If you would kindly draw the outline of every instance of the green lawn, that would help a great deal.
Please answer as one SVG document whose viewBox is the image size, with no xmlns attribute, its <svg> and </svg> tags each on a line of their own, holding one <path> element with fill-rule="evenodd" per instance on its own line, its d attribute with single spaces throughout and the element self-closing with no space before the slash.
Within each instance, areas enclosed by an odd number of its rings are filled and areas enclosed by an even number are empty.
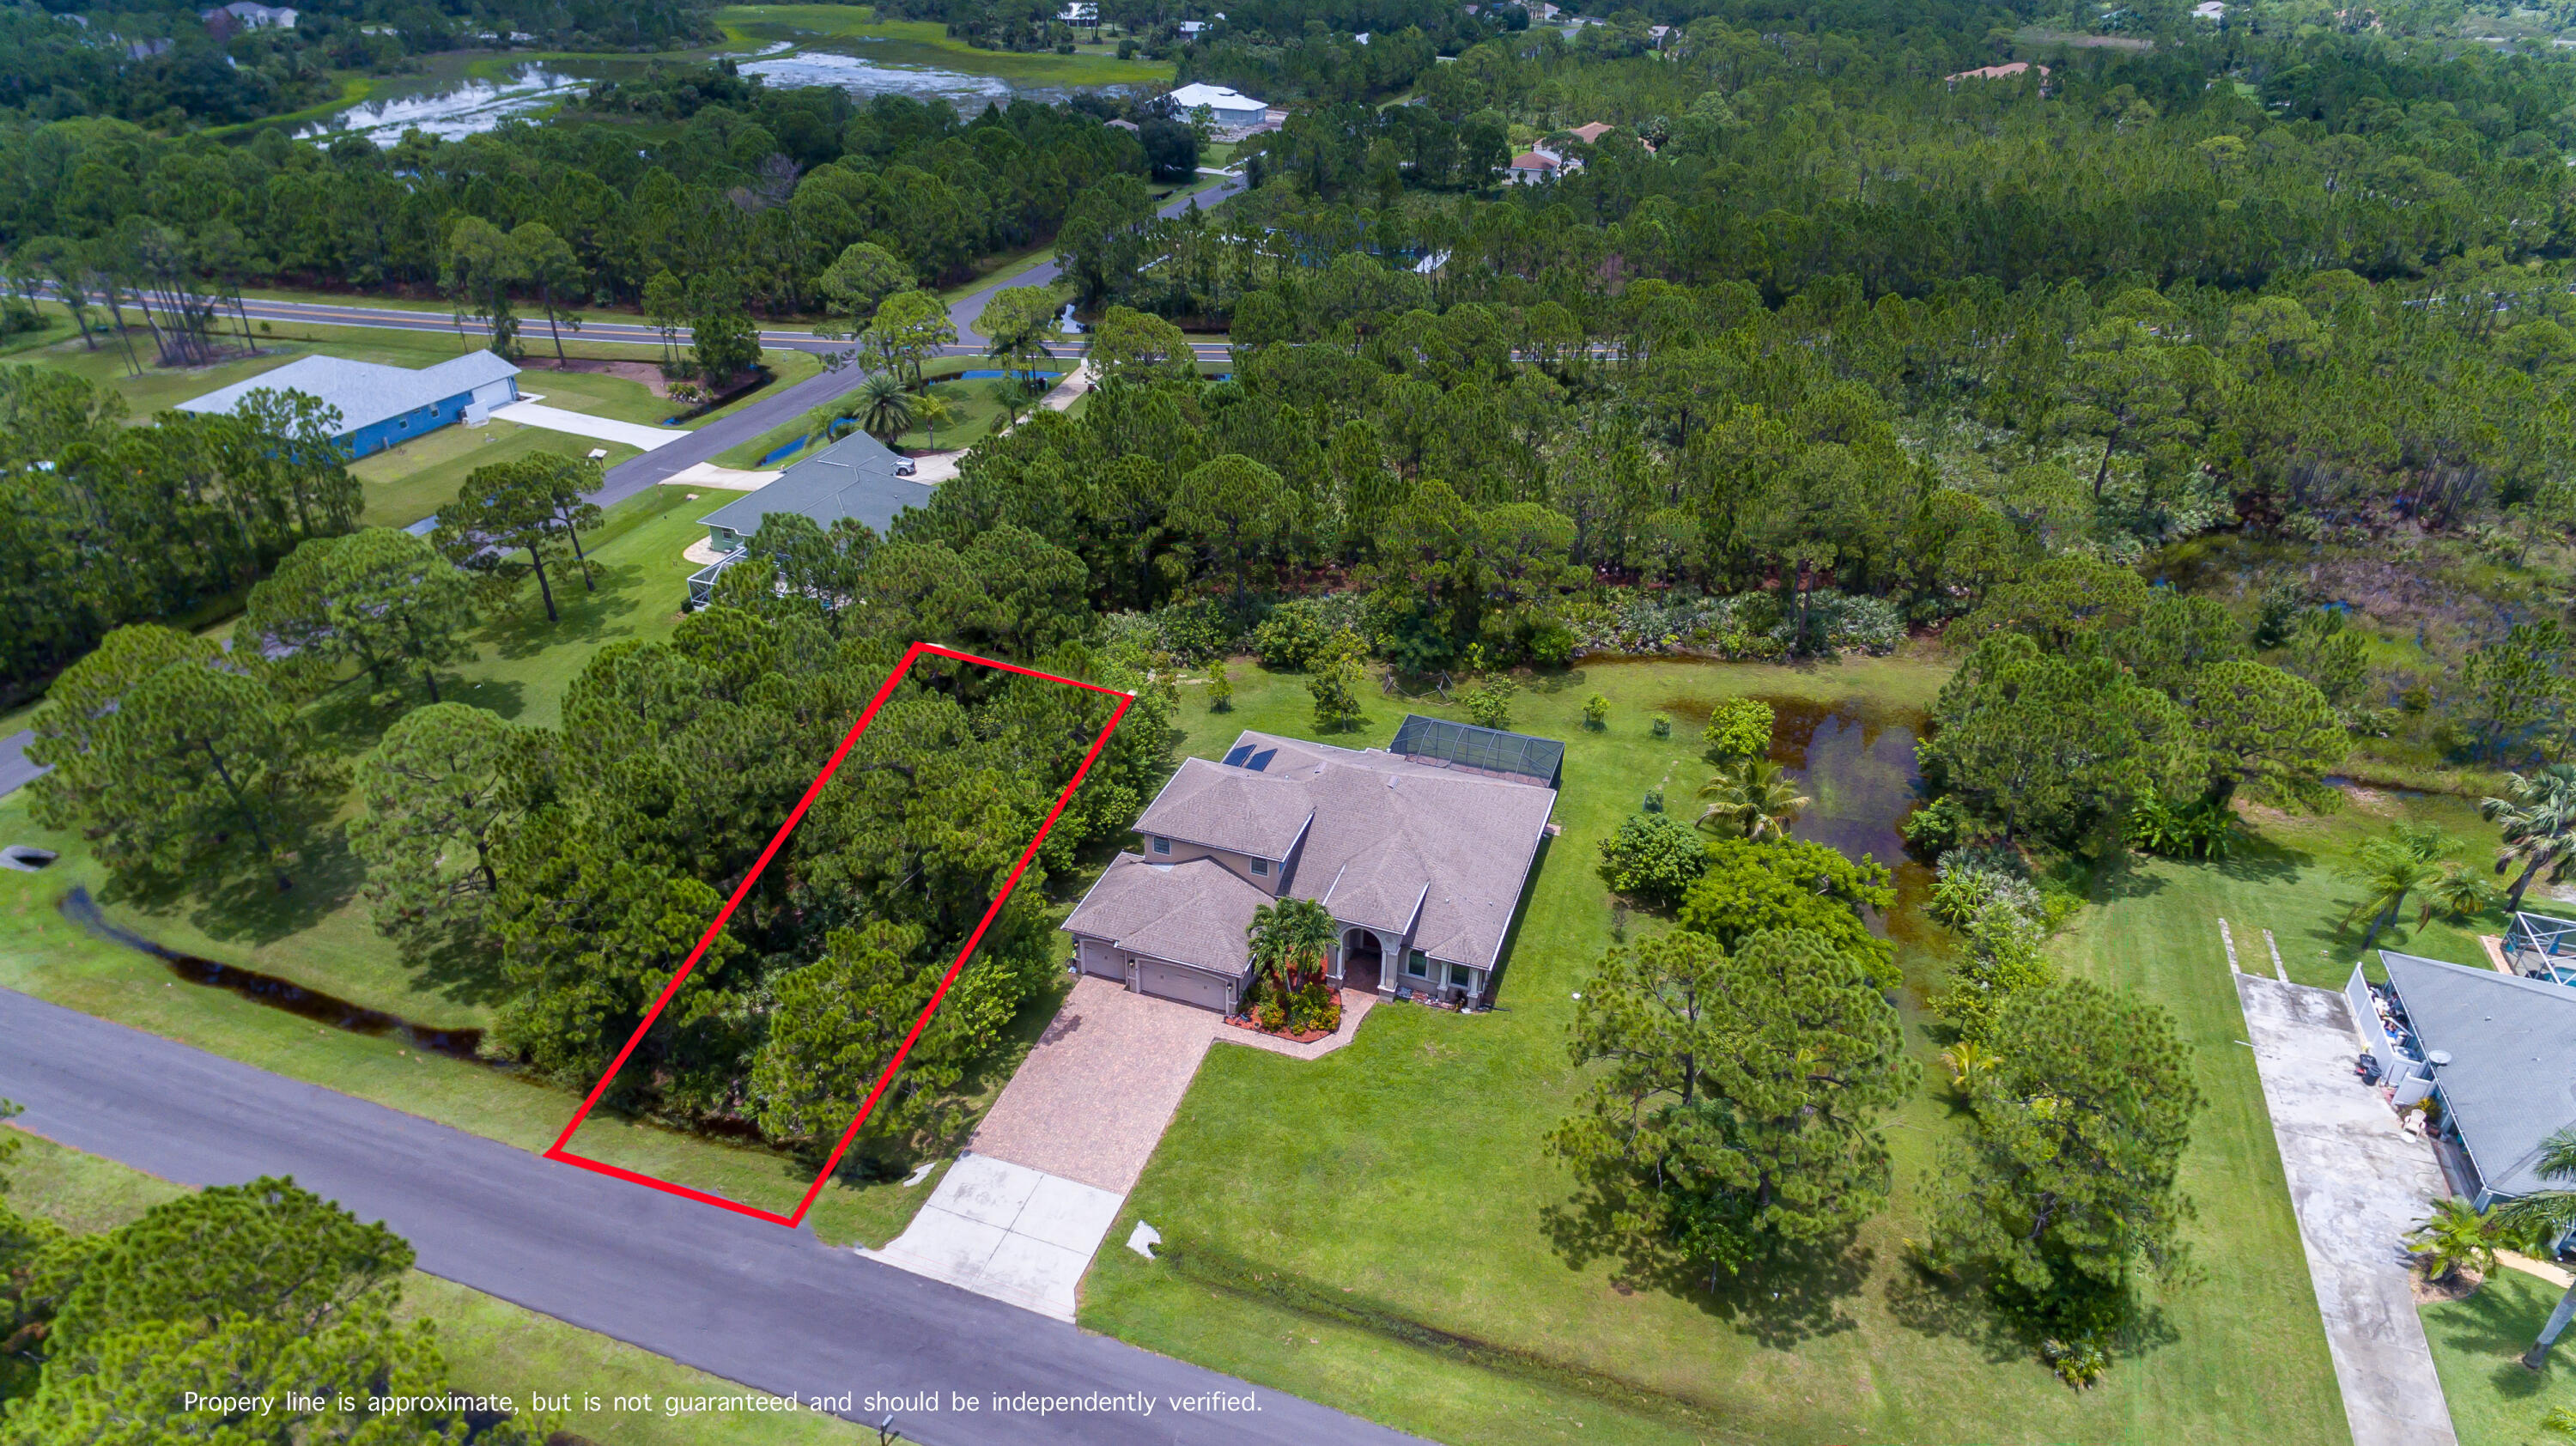
<svg viewBox="0 0 2576 1446">
<path fill-rule="evenodd" d="M 542 451 L 580 457 L 595 448 L 608 451 L 608 468 L 639 454 L 635 447 L 493 420 L 482 427 L 451 426 L 355 461 L 349 470 L 361 481 L 366 504 L 361 521 L 368 525 L 405 526 L 433 515 L 454 499 L 471 471 Z"/>
<path fill-rule="evenodd" d="M 2110 885 L 2059 951 L 2070 968 L 2145 992 L 2175 1011 L 2210 1105 L 2196 1129 L 2185 1182 L 2202 1203 L 2192 1242 L 2206 1278 L 2154 1300 L 2164 1334 L 2135 1343 L 2097 1390 L 2070 1392 L 2002 1331 L 1978 1299 L 1931 1287 L 1898 1262 L 1901 1239 L 1922 1233 L 1923 1177 L 1957 1120 L 1920 1025 L 1919 999 L 1941 970 L 1940 941 L 1899 918 L 1911 1047 L 1927 1061 L 1926 1091 L 1892 1120 L 1898 1192 L 1838 1269 L 1705 1291 L 1652 1265 L 1583 1257 L 1584 1231 L 1554 1217 L 1573 1190 L 1539 1142 L 1578 1094 L 1563 1046 L 1574 991 L 1611 936 L 1604 889 L 1591 872 L 1599 840 L 1656 784 L 1685 801 L 1704 773 L 1685 708 L 1740 693 L 1857 700 L 1884 719 L 1929 703 L 1944 669 L 1903 658 L 1798 668 L 1670 662 L 1584 666 L 1519 697 L 1513 726 L 1567 741 L 1566 788 L 1492 1014 L 1465 1017 L 1396 1005 L 1374 1012 L 1354 1046 L 1311 1064 L 1246 1050 L 1213 1050 L 1111 1239 L 1142 1218 L 1167 1240 L 1165 1264 L 1107 1250 L 1086 1280 L 1083 1325 L 1445 1441 L 2082 1442 L 2245 1441 L 2322 1446 L 2348 1439 L 2288 1199 L 2211 917 L 2217 904 L 2300 939 L 2342 911 L 2307 866 L 2151 867 Z M 1303 680 L 1240 670 L 1237 712 L 1217 717 L 1185 688 L 1189 752 L 1212 756 L 1242 726 L 1312 736 Z M 1370 726 L 1348 743 L 1386 742 L 1405 706 L 1373 699 Z M 1595 690 L 1614 701 L 1607 732 L 1583 730 L 1579 704 Z M 1682 719 L 1672 740 L 1651 739 L 1646 715 L 1660 707 Z"/>
<path fill-rule="evenodd" d="M 408 1050 L 401 1042 L 336 1032 L 218 991 L 174 983 L 160 964 L 138 953 L 95 940 L 57 915 L 54 904 L 75 883 L 91 887 L 116 921 L 178 949 L 262 970 L 364 1005 L 438 1027 L 480 1025 L 488 1020 L 488 979 L 407 965 L 374 930 L 358 888 L 362 872 L 333 826 L 306 845 L 296 890 L 282 896 L 253 880 L 179 899 L 133 899 L 116 894 L 77 836 L 38 828 L 28 816 L 29 792 L 0 796 L 0 839 L 58 849 L 65 857 L 42 875 L 0 873 L 0 985 L 529 1149 L 550 1145 L 578 1102 L 573 1094 L 479 1066 Z M 535 725 L 557 722 L 563 687 L 595 652 L 618 640 L 666 638 L 677 622 L 689 563 L 680 555 L 706 505 L 688 503 L 679 489 L 658 488 L 615 509 L 595 538 L 598 591 L 560 579 L 561 623 L 548 624 L 530 585 L 481 631 L 479 656 L 448 683 L 448 695 Z M 583 1131 L 584 1153 L 744 1200 L 801 1191 L 814 1171 L 776 1154 L 621 1121 L 600 1119 Z M 899 1232 L 928 1190 L 834 1183 L 817 1202 L 812 1219 L 824 1239 L 880 1242 Z M 348 716 L 327 702 L 319 712 L 345 746 L 362 747 L 379 720 Z"/>
<path fill-rule="evenodd" d="M 957 416 L 934 433 L 919 426 L 898 436 L 895 446 L 917 449 L 935 446 L 942 451 L 968 447 L 992 434 L 1002 421 L 1002 405 L 992 392 L 997 379 L 956 379 L 967 370 L 998 370 L 997 364 L 983 358 L 951 357 L 925 364 L 924 374 L 932 392 L 949 403 Z M 751 468 L 776 449 L 803 437 L 809 423 L 801 419 L 783 424 L 753 440 L 737 445 L 714 460 L 723 467 Z M 1045 369 L 1069 372 L 1077 362 L 1068 358 Z M 769 464 L 774 469 L 794 464 L 801 452 Z"/>
<path fill-rule="evenodd" d="M 453 1387 L 472 1394 L 506 1394 L 523 1401 L 533 1392 L 600 1395 L 731 1394 L 740 1388 L 708 1374 L 443 1279 L 414 1271 L 404 1280 L 402 1317 L 434 1321 Z M 187 1193 L 185 1188 L 106 1159 L 81 1153 L 36 1136 L 20 1135 L 25 1144 L 10 1170 L 9 1203 L 81 1234 L 118 1228 L 155 1205 Z M 716 1418 L 684 1424 L 656 1414 L 574 1411 L 561 1424 L 605 1446 L 784 1446 L 861 1441 L 866 1433 L 848 1422 L 799 1412 Z"/>
<path fill-rule="evenodd" d="M 2418 1307 L 2460 1446 L 2533 1446 L 2566 1439 L 2539 1431 L 2540 1419 L 2553 1408 L 2576 1409 L 2576 1361 L 2563 1343 L 2543 1373 L 2532 1373 L 2519 1363 L 2562 1294 L 2558 1287 L 2518 1271 L 2500 1270 L 2468 1298 Z"/>
</svg>

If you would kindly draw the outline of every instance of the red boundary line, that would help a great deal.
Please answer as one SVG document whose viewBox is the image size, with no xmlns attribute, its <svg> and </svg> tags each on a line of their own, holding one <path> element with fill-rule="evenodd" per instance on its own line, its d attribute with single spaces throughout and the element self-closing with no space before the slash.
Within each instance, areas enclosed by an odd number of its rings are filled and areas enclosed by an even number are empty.
<svg viewBox="0 0 2576 1446">
<path fill-rule="evenodd" d="M 914 642 L 874 696 L 670 981 L 544 1157 L 791 1228 L 799 1225 L 976 947 L 1134 700 L 1133 694 L 932 644 Z M 848 752 L 920 656 L 929 654 L 1107 694 L 1120 701 L 954 961 L 817 1176 L 790 1215 L 773 1212 L 575 1154 L 565 1148 L 622 1067 L 841 764 Z"/>
</svg>

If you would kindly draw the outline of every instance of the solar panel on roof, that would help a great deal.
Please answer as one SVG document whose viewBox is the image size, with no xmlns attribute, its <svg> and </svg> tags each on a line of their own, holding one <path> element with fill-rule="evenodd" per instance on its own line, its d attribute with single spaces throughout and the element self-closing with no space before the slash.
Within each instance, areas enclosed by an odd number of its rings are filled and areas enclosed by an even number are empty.
<svg viewBox="0 0 2576 1446">
<path fill-rule="evenodd" d="M 1243 765 L 1251 771 L 1259 772 L 1265 770 L 1268 763 L 1274 759 L 1277 753 L 1277 748 L 1269 748 L 1255 754 Z"/>
<path fill-rule="evenodd" d="M 1565 745 L 1556 741 L 1417 715 L 1407 715 L 1389 749 L 1392 753 L 1523 777 L 1555 786 L 1561 770 Z"/>
<path fill-rule="evenodd" d="M 1230 750 L 1223 760 L 1224 765 L 1241 767 L 1254 750 L 1254 745 L 1242 744 Z"/>
</svg>

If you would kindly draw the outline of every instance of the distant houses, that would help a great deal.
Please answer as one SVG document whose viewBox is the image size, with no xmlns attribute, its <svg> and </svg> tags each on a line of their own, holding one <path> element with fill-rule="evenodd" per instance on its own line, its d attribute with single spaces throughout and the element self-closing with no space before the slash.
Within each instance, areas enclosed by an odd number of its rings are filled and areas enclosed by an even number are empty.
<svg viewBox="0 0 2576 1446">
<path fill-rule="evenodd" d="M 235 2 L 201 12 L 201 20 L 211 25 L 216 23 L 218 16 L 226 17 L 230 27 L 237 30 L 275 29 L 294 29 L 299 11 L 291 7 L 276 7 L 258 3 L 254 0 L 233 0 Z"/>
<path fill-rule="evenodd" d="M 1564 162 L 1554 154 L 1541 150 L 1534 149 L 1515 156 L 1508 167 L 1506 180 L 1510 184 L 1539 184 L 1556 178 L 1564 168 Z"/>
<path fill-rule="evenodd" d="M 927 505 L 935 484 L 913 480 L 914 463 L 864 432 L 854 432 L 787 469 L 768 484 L 729 503 L 699 519 L 708 528 L 707 549 L 718 559 L 688 579 L 692 606 L 703 606 L 711 597 L 716 581 L 729 566 L 747 556 L 749 543 L 769 514 L 797 513 L 826 531 L 843 518 L 855 519 L 883 536 L 904 509 Z"/>
<path fill-rule="evenodd" d="M 219 415 L 233 412 L 252 391 L 302 392 L 337 410 L 341 417 L 334 438 L 358 458 L 460 422 L 479 425 L 489 410 L 518 400 L 517 367 L 489 351 L 479 351 L 419 370 L 314 355 L 178 404 L 182 412 Z"/>
</svg>

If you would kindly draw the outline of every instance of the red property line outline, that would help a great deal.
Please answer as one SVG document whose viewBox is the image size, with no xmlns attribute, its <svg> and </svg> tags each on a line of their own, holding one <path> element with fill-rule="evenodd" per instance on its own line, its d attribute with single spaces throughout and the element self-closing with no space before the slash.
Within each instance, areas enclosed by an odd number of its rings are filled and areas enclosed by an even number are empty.
<svg viewBox="0 0 2576 1446">
<path fill-rule="evenodd" d="M 976 947 L 1134 700 L 1133 694 L 928 643 L 914 642 L 874 696 L 738 886 L 544 1157 L 790 1228 L 799 1225 Z M 920 656 L 934 655 L 1106 694 L 1119 700 L 1108 721 L 1020 857 L 826 1162 L 791 1214 L 772 1212 L 576 1154 L 565 1148 L 637 1046 L 841 764 L 846 755 Z"/>
</svg>

